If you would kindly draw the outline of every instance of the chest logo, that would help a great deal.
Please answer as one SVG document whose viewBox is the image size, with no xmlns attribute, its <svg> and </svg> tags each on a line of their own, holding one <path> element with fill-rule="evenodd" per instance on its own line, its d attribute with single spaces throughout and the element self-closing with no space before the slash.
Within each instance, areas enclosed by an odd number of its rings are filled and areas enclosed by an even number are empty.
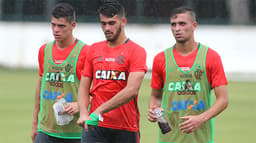
<svg viewBox="0 0 256 143">
<path fill-rule="evenodd" d="M 124 64 L 125 57 L 121 55 L 119 55 L 116 59 L 118 64 Z"/>
<path fill-rule="evenodd" d="M 108 70 L 97 70 L 95 74 L 96 79 L 111 80 L 120 80 L 125 81 L 126 79 L 126 75 L 124 71 L 120 71 Z"/>
<path fill-rule="evenodd" d="M 201 70 L 201 66 L 200 65 L 196 65 L 194 73 L 194 75 L 197 80 L 201 80 L 201 77 L 204 72 L 205 71 Z"/>
</svg>

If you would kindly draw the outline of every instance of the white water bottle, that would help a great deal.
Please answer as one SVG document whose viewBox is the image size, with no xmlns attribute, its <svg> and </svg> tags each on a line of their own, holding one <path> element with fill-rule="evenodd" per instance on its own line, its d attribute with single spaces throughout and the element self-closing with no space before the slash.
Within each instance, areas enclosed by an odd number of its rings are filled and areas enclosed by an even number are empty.
<svg viewBox="0 0 256 143">
<path fill-rule="evenodd" d="M 65 113 L 64 114 L 65 109 L 66 108 L 64 108 L 66 104 L 67 106 L 67 103 L 65 99 L 63 98 L 61 97 L 63 96 L 58 96 L 57 98 L 57 102 L 53 104 L 54 113 L 57 125 L 66 125 L 70 123 L 73 119 L 73 115 L 69 115 Z"/>
</svg>

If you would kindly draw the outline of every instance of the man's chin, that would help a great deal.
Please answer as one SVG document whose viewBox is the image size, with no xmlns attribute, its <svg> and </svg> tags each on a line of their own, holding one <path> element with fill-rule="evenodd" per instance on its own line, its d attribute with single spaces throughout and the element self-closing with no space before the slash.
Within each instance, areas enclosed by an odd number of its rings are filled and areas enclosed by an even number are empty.
<svg viewBox="0 0 256 143">
<path fill-rule="evenodd" d="M 58 42 L 62 40 L 59 38 L 55 38 L 55 41 L 59 41 Z"/>
<path fill-rule="evenodd" d="M 110 37 L 106 37 L 106 40 L 110 42 L 116 41 L 115 40 L 115 39 L 111 37 L 110 39 Z"/>
<path fill-rule="evenodd" d="M 181 43 L 185 43 L 187 41 L 185 39 L 181 38 L 176 38 L 176 42 Z"/>
</svg>

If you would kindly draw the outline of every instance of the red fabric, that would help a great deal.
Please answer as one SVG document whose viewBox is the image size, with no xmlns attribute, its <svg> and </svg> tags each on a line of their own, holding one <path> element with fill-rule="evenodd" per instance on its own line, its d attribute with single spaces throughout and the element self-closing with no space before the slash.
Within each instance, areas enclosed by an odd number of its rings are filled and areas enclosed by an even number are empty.
<svg viewBox="0 0 256 143">
<path fill-rule="evenodd" d="M 135 43 L 130 40 L 128 42 L 113 48 L 108 47 L 106 41 L 99 42 L 94 44 L 89 48 L 87 57 L 82 75 L 93 78 L 93 84 L 90 92 L 93 97 L 91 104 L 90 113 L 94 111 L 97 107 L 109 100 L 114 96 L 127 85 L 127 80 L 130 72 L 140 72 L 138 71 L 147 72 L 146 61 L 146 51 L 141 47 Z M 104 121 L 99 123 L 99 126 L 104 127 L 123 130 L 132 131 L 137 131 L 139 127 L 138 123 L 139 119 L 139 112 L 137 106 L 137 98 L 113 110 L 103 114 Z M 120 72 L 125 72 L 125 80 L 117 80 L 112 77 L 115 77 L 113 74 L 99 74 L 100 70 L 106 73 L 106 71 L 117 71 L 116 77 L 121 76 Z M 100 75 L 103 78 L 99 78 Z"/>
<path fill-rule="evenodd" d="M 73 49 L 75 47 L 76 43 L 75 43 L 69 47 L 62 50 L 57 48 L 55 42 L 53 45 L 52 56 L 53 60 L 56 64 L 60 64 L 68 57 L 70 53 Z M 81 50 L 78 59 L 76 69 L 76 73 L 79 80 L 81 79 L 81 73 L 83 69 L 84 64 L 87 51 L 88 47 L 88 45 L 84 45 L 84 46 Z M 39 66 L 39 76 L 41 76 L 42 77 L 44 69 L 44 57 L 46 44 L 45 44 L 40 47 L 38 56 Z"/>
<path fill-rule="evenodd" d="M 206 72 L 208 81 L 212 88 L 222 85 L 227 85 L 227 80 L 224 71 L 221 59 L 217 52 L 210 48 L 208 48 L 205 64 L 206 68 Z M 164 51 L 155 56 L 153 63 L 151 87 L 154 89 L 159 89 L 163 88 L 165 81 L 166 70 L 165 69 L 165 55 Z M 183 56 L 179 54 L 176 50 L 177 49 L 173 49 L 173 54 L 176 62 L 179 67 L 184 67 L 189 69 L 193 66 L 195 59 L 197 55 L 198 49 L 194 51 L 194 52 L 187 56 Z"/>
</svg>

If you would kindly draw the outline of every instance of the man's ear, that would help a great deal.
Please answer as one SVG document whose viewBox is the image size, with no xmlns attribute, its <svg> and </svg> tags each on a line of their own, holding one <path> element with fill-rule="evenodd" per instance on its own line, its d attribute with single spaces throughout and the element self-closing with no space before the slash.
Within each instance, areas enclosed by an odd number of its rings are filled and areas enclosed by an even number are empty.
<svg viewBox="0 0 256 143">
<path fill-rule="evenodd" d="M 71 24 L 74 29 L 76 26 L 76 22 L 73 21 Z"/>
<path fill-rule="evenodd" d="M 196 22 L 197 21 L 193 22 L 193 25 L 194 29 L 193 29 L 194 31 L 197 27 L 198 23 Z"/>
<path fill-rule="evenodd" d="M 122 26 L 124 27 L 127 23 L 127 18 L 125 17 L 124 16 L 121 20 Z"/>
</svg>

